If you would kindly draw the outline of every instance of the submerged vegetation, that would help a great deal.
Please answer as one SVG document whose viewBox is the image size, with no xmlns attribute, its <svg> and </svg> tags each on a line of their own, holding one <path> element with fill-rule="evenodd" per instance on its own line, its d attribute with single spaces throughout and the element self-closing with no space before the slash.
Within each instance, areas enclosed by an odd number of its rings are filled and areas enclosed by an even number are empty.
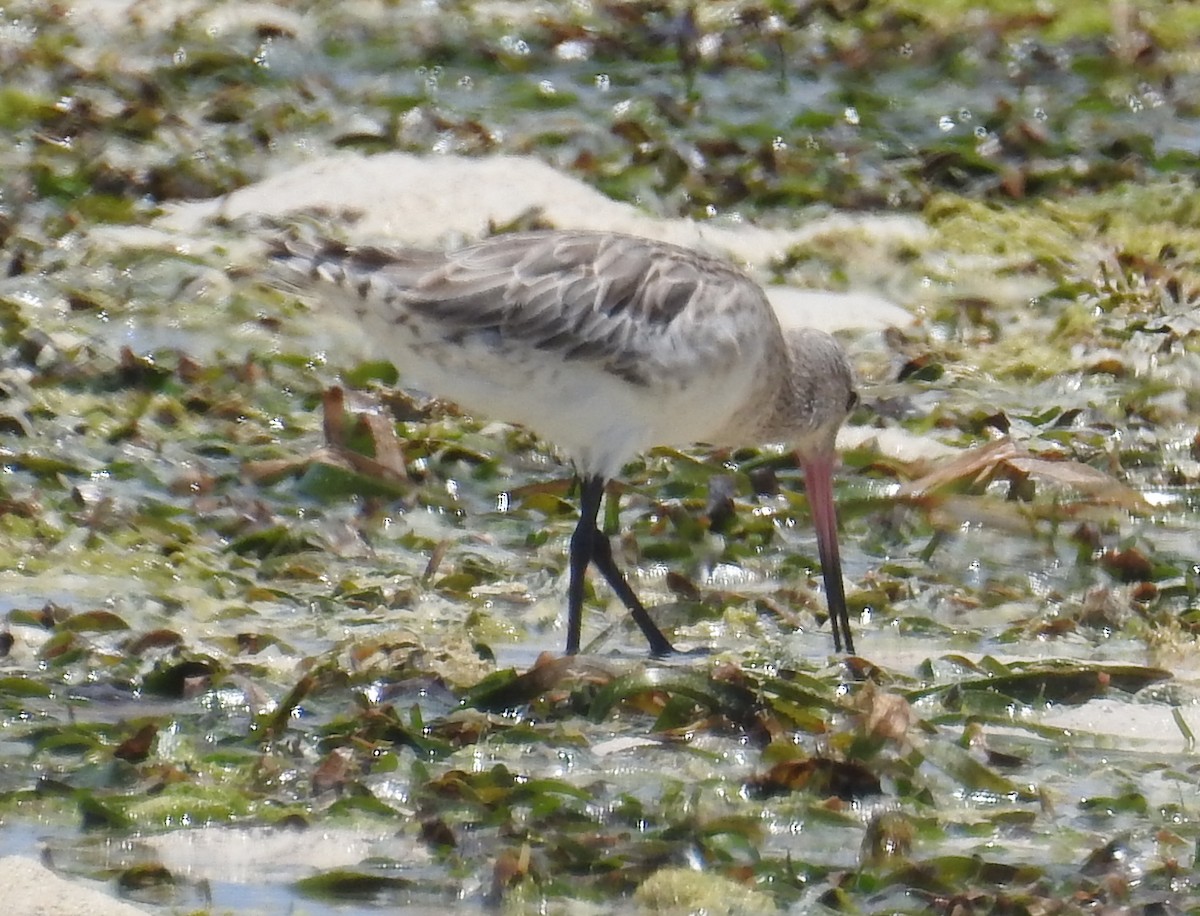
<svg viewBox="0 0 1200 916">
<path fill-rule="evenodd" d="M 10 3 L 0 14 L 0 259 L 0 535 L 5 624 L 0 639 L 0 851 L 44 851 L 61 872 L 109 880 L 113 891 L 168 912 L 462 907 L 545 912 L 1200 912 L 1196 646 L 1200 627 L 1200 188 L 1200 15 L 1190 2 L 820 2 L 503 4 L 477 2 L 254 5 Z M 560 646 L 565 543 L 575 519 L 568 471 L 532 438 L 390 390 L 402 368 L 315 355 L 297 304 L 237 276 L 239 226 L 213 221 L 209 249 L 99 242 L 116 227 L 146 225 L 175 201 L 221 196 L 297 162 L 334 151 L 536 155 L 610 195 L 666 217 L 790 226 L 836 211 L 913 214 L 930 229 L 921 244 L 871 245 L 855 230 L 831 231 L 772 266 L 776 279 L 804 286 L 878 290 L 914 313 L 913 325 L 847 340 L 865 384 L 837 487 L 848 588 L 863 657 L 831 659 L 803 481 L 785 455 L 653 452 L 630 469 L 605 518 L 664 629 L 710 656 L 651 663 L 600 585 L 590 597 L 595 652 L 574 660 L 537 655 Z M 214 832 L 244 870 L 209 869 L 181 853 Z"/>
</svg>

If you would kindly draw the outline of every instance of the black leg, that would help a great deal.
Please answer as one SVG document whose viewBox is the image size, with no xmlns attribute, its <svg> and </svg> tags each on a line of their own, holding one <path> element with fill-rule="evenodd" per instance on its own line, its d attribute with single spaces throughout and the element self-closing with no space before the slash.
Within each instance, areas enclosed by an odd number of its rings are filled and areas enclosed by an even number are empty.
<svg viewBox="0 0 1200 916">
<path fill-rule="evenodd" d="M 569 563 L 570 577 L 568 592 L 568 627 L 567 654 L 576 654 L 580 649 L 584 577 L 588 563 L 593 563 L 629 611 L 648 641 L 652 655 L 658 657 L 672 654 L 675 650 L 653 621 L 616 564 L 613 557 L 609 540 L 599 529 L 596 523 L 606 482 L 603 478 L 596 476 L 583 479 L 581 487 L 580 520 L 571 538 Z"/>
<path fill-rule="evenodd" d="M 653 621 L 616 564 L 612 555 L 610 541 L 598 528 L 593 535 L 592 556 L 593 562 L 631 614 L 649 643 L 652 657 L 660 657 L 673 654 L 676 650 Z"/>
<path fill-rule="evenodd" d="M 597 531 L 596 522 L 605 483 L 604 478 L 592 477 L 583 480 L 581 488 L 580 517 L 570 542 L 569 563 L 567 656 L 577 654 L 580 648 L 582 617 L 582 607 L 586 569 L 593 555 L 595 535 Z"/>
</svg>

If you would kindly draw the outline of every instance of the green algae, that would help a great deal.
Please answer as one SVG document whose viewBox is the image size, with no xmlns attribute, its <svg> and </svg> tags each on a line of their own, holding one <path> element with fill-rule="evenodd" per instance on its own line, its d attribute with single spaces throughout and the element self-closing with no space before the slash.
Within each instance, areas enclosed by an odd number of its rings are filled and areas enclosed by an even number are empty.
<svg viewBox="0 0 1200 916">
<path fill-rule="evenodd" d="M 1099 3 L 930 4 L 700 4 L 695 49 L 676 14 L 659 4 L 574 5 L 511 21 L 471 3 L 444 10 L 307 5 L 317 40 L 298 43 L 273 19 L 218 35 L 201 22 L 122 26 L 120 55 L 50 5 L 8 6 L 6 23 L 28 27 L 0 99 L 0 163 L 15 185 L 0 209 L 3 246 L 0 523 L 6 627 L 0 684 L 0 815 L 80 830 L 54 842 L 55 863 L 66 872 L 158 885 L 154 906 L 225 911 L 195 885 L 128 857 L 124 874 L 91 858 L 84 831 L 102 842 L 171 837 L 198 825 L 385 827 L 431 853 L 320 871 L 287 887 L 320 901 L 399 907 L 464 902 L 512 911 L 687 907 L 736 898 L 738 908 L 923 912 L 969 904 L 982 913 L 1197 906 L 1187 867 L 1198 841 L 1187 717 L 1197 702 L 1189 659 L 1197 634 L 1196 265 L 1200 256 L 1192 6 Z M 92 242 L 101 224 L 144 223 L 174 201 L 225 194 L 303 155 L 340 148 L 537 153 L 609 193 L 658 213 L 786 224 L 839 209 L 919 213 L 929 237 L 882 244 L 855 227 L 829 230 L 774 270 L 815 285 L 883 290 L 918 316 L 913 327 L 849 342 L 867 371 L 855 423 L 974 450 L 1007 433 L 1044 463 L 898 501 L 894 490 L 931 469 L 868 444 L 847 451 L 838 489 L 850 595 L 870 658 L 828 664 L 808 506 L 787 456 L 652 454 L 634 463 L 605 520 L 660 622 L 712 656 L 650 664 L 599 586 L 587 594 L 602 656 L 535 663 L 537 649 L 559 647 L 564 544 L 574 522 L 565 469 L 527 435 L 381 396 L 397 369 L 377 362 L 336 367 L 314 349 L 294 302 L 225 277 L 245 226 L 213 225 L 214 250 L 181 253 Z M 340 378 L 396 416 L 411 479 L 385 482 L 322 459 L 321 392 Z M 1130 722 L 1165 722 L 1154 738 L 1045 719 L 1108 703 Z M 1081 490 L 1068 470 L 1103 472 L 1115 498 Z M 355 429 L 345 444 L 370 457 L 377 442 Z M 1153 504 L 1147 512 L 1117 497 L 1130 487 Z"/>
</svg>

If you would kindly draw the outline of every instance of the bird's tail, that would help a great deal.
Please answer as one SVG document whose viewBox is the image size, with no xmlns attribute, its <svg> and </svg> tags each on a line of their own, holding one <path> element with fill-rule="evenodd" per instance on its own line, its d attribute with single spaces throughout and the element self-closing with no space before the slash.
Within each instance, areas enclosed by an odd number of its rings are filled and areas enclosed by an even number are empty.
<svg viewBox="0 0 1200 916">
<path fill-rule="evenodd" d="M 361 297 L 373 278 L 386 272 L 390 286 L 397 290 L 414 285 L 418 278 L 445 261 L 442 253 L 412 249 L 370 246 L 350 246 L 329 238 L 304 239 L 280 235 L 270 240 L 267 252 L 269 282 L 308 301 L 321 298 L 321 286 L 331 284 Z"/>
</svg>

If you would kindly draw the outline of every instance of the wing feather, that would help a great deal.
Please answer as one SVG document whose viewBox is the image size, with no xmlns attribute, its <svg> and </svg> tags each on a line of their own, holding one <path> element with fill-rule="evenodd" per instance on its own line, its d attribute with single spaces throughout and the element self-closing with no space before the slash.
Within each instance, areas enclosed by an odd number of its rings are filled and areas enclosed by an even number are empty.
<svg viewBox="0 0 1200 916">
<path fill-rule="evenodd" d="M 314 252 L 300 251 L 297 243 L 286 243 L 276 257 L 308 260 L 311 272 L 373 300 L 378 308 L 395 311 L 390 320 L 397 325 L 412 315 L 446 339 L 460 344 L 476 338 L 517 358 L 532 351 L 555 352 L 564 360 L 588 360 L 636 385 L 643 385 L 656 375 L 703 370 L 704 360 L 734 359 L 761 351 L 766 335 L 778 335 L 778 324 L 761 290 L 738 270 L 725 262 L 680 247 L 629 236 L 592 232 L 537 232 L 499 236 L 447 254 L 331 245 Z M 755 309 L 760 314 L 735 320 L 735 312 Z"/>
</svg>

